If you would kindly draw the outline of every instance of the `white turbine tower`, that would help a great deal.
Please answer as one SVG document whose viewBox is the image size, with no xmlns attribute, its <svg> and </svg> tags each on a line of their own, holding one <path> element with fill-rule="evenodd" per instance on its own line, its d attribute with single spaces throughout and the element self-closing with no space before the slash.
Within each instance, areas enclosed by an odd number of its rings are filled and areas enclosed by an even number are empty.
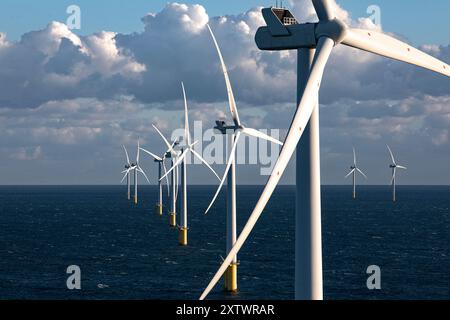
<svg viewBox="0 0 450 320">
<path fill-rule="evenodd" d="M 295 283 L 296 299 L 323 300 L 320 179 L 318 96 L 324 70 L 334 47 L 342 44 L 425 68 L 450 77 L 450 66 L 445 63 L 390 36 L 371 30 L 351 29 L 342 21 L 336 18 L 333 1 L 325 0 L 312 0 L 319 19 L 318 23 L 299 24 L 288 10 L 280 8 L 266 8 L 261 11 L 268 26 L 259 29 L 256 35 L 256 43 L 261 50 L 285 50 L 294 49 L 298 50 L 298 106 L 282 150 L 271 175 L 247 223 L 232 249 L 199 299 L 204 299 L 220 279 L 250 234 L 281 178 L 292 156 L 297 149 L 297 180 Z"/>
<path fill-rule="evenodd" d="M 392 188 L 393 202 L 396 202 L 396 175 L 397 169 L 401 169 L 405 170 L 408 169 L 404 166 L 400 165 L 397 164 L 392 151 L 390 147 L 388 145 L 387 147 L 391 156 L 392 164 L 390 164 L 390 168 L 392 169 L 392 177 L 391 182 Z"/>
<path fill-rule="evenodd" d="M 165 162 L 168 153 L 166 151 L 162 156 L 158 156 L 151 152 L 143 148 L 140 148 L 141 150 L 151 156 L 158 165 L 158 183 L 159 195 L 158 202 L 155 209 L 156 213 L 162 216 L 163 212 L 163 190 L 161 176 L 162 178 L 162 170 L 167 173 Z M 168 191 L 168 195 L 170 195 L 170 184 L 167 176 L 166 178 L 166 182 Z"/>
<path fill-rule="evenodd" d="M 133 168 L 126 148 L 123 144 L 123 149 L 124 149 L 127 161 L 126 165 L 125 166 L 125 170 L 121 172 L 123 173 L 121 174 L 125 174 L 121 181 L 122 184 L 124 180 L 127 179 L 127 199 L 130 200 L 131 200 L 131 179 L 130 172 L 131 172 L 135 169 Z"/>
<path fill-rule="evenodd" d="M 171 178 L 171 192 L 170 196 L 171 204 L 169 214 L 169 225 L 172 227 L 176 227 L 176 205 L 178 193 L 178 168 L 172 171 Z M 178 141 L 176 139 L 170 143 L 158 128 L 154 124 L 153 127 L 161 137 L 168 148 L 166 152 L 166 158 L 170 157 L 172 162 L 172 167 L 182 152 L 174 149 L 174 147 L 178 145 Z M 158 180 L 161 180 L 167 176 L 167 171 L 165 175 Z"/>
<path fill-rule="evenodd" d="M 233 92 L 226 65 L 223 58 L 220 48 L 212 30 L 209 25 L 207 25 L 217 51 L 220 61 L 222 70 L 225 80 L 228 95 L 229 105 L 234 124 L 233 126 L 226 126 L 225 122 L 221 121 L 216 121 L 216 129 L 225 135 L 229 132 L 232 132 L 230 143 L 230 157 L 227 162 L 227 166 L 220 184 L 215 195 L 205 213 L 209 212 L 216 200 L 226 180 L 227 182 L 227 225 L 226 229 L 227 239 L 226 249 L 227 255 L 236 241 L 237 234 L 236 217 L 236 148 L 241 134 L 245 134 L 254 137 L 259 138 L 282 145 L 281 142 L 254 129 L 246 128 L 241 124 Z M 238 288 L 237 285 L 237 269 L 238 263 L 237 256 L 235 256 L 225 275 L 225 290 L 231 292 L 236 292 Z"/>
<path fill-rule="evenodd" d="M 355 148 L 353 148 L 353 160 L 354 158 L 353 164 L 350 168 L 351 170 L 347 175 L 345 178 L 347 178 L 351 175 L 352 175 L 353 185 L 353 199 L 356 199 L 356 177 L 357 173 L 359 173 L 365 177 L 367 180 L 367 177 L 362 170 L 359 169 L 357 165 Z"/>
<path fill-rule="evenodd" d="M 188 244 L 188 218 L 187 195 L 187 169 L 186 158 L 189 153 L 193 154 L 196 157 L 212 171 L 216 177 L 220 180 L 219 176 L 202 156 L 194 150 L 194 146 L 199 142 L 196 141 L 192 143 L 190 134 L 188 112 L 188 107 L 185 89 L 183 82 L 182 84 L 181 82 L 184 100 L 184 117 L 185 121 L 184 136 L 184 141 L 185 145 L 182 150 L 181 155 L 177 159 L 170 170 L 161 178 L 161 180 L 168 176 L 169 173 L 175 170 L 180 164 L 182 165 L 181 169 L 182 189 L 183 196 L 182 201 L 182 214 L 180 218 L 179 233 L 179 241 L 180 245 L 185 246 Z"/>
</svg>

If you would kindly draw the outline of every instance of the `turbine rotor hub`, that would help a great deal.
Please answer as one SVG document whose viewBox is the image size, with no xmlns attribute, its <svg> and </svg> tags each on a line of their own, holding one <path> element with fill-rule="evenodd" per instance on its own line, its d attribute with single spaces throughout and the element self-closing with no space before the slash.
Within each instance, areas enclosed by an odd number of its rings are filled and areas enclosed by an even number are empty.
<svg viewBox="0 0 450 320">
<path fill-rule="evenodd" d="M 315 36 L 317 40 L 322 37 L 326 37 L 332 39 L 336 45 L 340 43 L 345 39 L 347 32 L 348 28 L 346 24 L 341 20 L 336 18 L 329 21 L 322 21 L 316 24 L 315 31 Z"/>
</svg>

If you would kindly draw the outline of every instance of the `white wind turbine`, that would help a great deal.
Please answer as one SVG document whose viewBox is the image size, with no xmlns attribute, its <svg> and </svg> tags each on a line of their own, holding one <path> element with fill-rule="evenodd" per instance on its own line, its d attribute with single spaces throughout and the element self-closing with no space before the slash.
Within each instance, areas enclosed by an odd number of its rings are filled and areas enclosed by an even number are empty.
<svg viewBox="0 0 450 320">
<path fill-rule="evenodd" d="M 392 151 L 390 147 L 388 145 L 387 147 L 391 156 L 392 164 L 390 164 L 390 168 L 392 169 L 392 177 L 391 181 L 393 198 L 393 202 L 396 202 L 396 175 L 397 169 L 401 169 L 405 170 L 408 169 L 404 166 L 400 165 L 397 164 Z"/>
<path fill-rule="evenodd" d="M 353 199 L 356 199 L 356 177 L 357 173 L 359 173 L 365 177 L 367 180 L 367 177 L 363 171 L 359 169 L 357 165 L 355 148 L 353 148 L 353 160 L 354 158 L 353 164 L 350 168 L 351 170 L 347 175 L 345 178 L 347 178 L 351 175 L 352 175 L 353 185 Z"/>
<path fill-rule="evenodd" d="M 138 202 L 138 173 L 140 173 L 145 177 L 149 184 L 150 182 L 146 174 L 139 164 L 140 156 L 140 141 L 138 140 L 137 154 L 136 159 L 136 163 L 131 163 L 128 169 L 123 172 L 121 172 L 125 174 L 122 180 L 122 183 L 126 177 L 132 172 L 134 173 L 134 203 L 137 204 Z M 126 151 L 127 159 L 129 161 L 128 153 Z"/>
<path fill-rule="evenodd" d="M 159 195 L 158 202 L 155 209 L 157 214 L 161 215 L 162 217 L 163 211 L 163 193 L 162 180 L 160 180 L 162 176 L 162 170 L 167 173 L 165 162 L 166 158 L 168 154 L 167 150 L 162 156 L 158 156 L 151 152 L 143 148 L 140 148 L 141 150 L 151 156 L 158 165 L 158 183 Z M 166 178 L 166 182 L 168 191 L 168 195 L 170 195 L 170 185 L 167 175 Z"/>
<path fill-rule="evenodd" d="M 183 195 L 182 202 L 182 215 L 180 216 L 179 235 L 179 241 L 180 245 L 186 246 L 188 243 L 187 235 L 188 231 L 188 218 L 187 195 L 187 169 L 186 158 L 189 153 L 193 154 L 196 157 L 212 171 L 216 177 L 220 180 L 219 176 L 217 174 L 214 170 L 202 156 L 194 150 L 194 146 L 198 143 L 198 141 L 192 142 L 189 128 L 188 107 L 185 88 L 183 82 L 181 82 L 184 100 L 184 118 L 185 122 L 184 135 L 184 141 L 185 145 L 182 150 L 181 154 L 177 159 L 170 170 L 161 178 L 161 180 L 165 178 L 169 173 L 173 171 L 181 164 L 182 166 L 181 174 L 182 184 L 182 191 Z"/>
<path fill-rule="evenodd" d="M 425 68 L 450 77 L 450 66 L 445 63 L 390 36 L 371 30 L 351 29 L 342 21 L 336 18 L 333 0 L 312 0 L 319 19 L 318 23 L 299 24 L 288 10 L 280 8 L 265 8 L 261 11 L 268 26 L 259 29 L 256 35 L 256 43 L 261 50 L 283 50 L 294 49 L 298 50 L 298 106 L 282 150 L 271 175 L 247 223 L 232 249 L 199 299 L 204 299 L 220 279 L 250 234 L 281 178 L 292 156 L 297 149 L 296 233 L 295 284 L 295 299 L 319 300 L 323 299 L 322 268 L 320 174 L 318 96 L 324 70 L 334 46 L 342 44 L 397 60 L 402 61 Z"/>
<path fill-rule="evenodd" d="M 280 141 L 258 131 L 257 130 L 244 127 L 240 121 L 234 96 L 226 65 L 223 58 L 220 48 L 212 30 L 209 25 L 207 25 L 219 57 L 222 71 L 224 76 L 228 95 L 229 106 L 234 123 L 234 126 L 226 126 L 225 122 L 221 121 L 216 121 L 217 126 L 215 128 L 225 135 L 229 132 L 232 132 L 230 143 L 230 156 L 228 160 L 226 169 L 220 184 L 212 200 L 205 213 L 209 212 L 216 200 L 226 180 L 227 182 L 227 226 L 226 230 L 227 240 L 226 246 L 228 254 L 236 241 L 237 232 L 236 219 L 236 150 L 241 134 L 245 134 L 254 137 L 263 139 L 277 144 L 282 145 Z M 234 256 L 233 260 L 228 269 L 225 278 L 225 290 L 232 292 L 237 291 L 237 269 L 238 263 L 237 256 Z"/>
<path fill-rule="evenodd" d="M 121 181 L 122 184 L 124 180 L 127 179 L 127 199 L 130 200 L 131 200 L 131 178 L 130 173 L 135 169 L 133 168 L 126 148 L 123 144 L 123 149 L 124 149 L 127 161 L 126 165 L 125 166 L 125 170 L 121 172 L 123 173 L 121 174 L 125 174 Z"/>
<path fill-rule="evenodd" d="M 176 227 L 176 205 L 178 193 L 178 168 L 175 169 L 177 170 L 173 170 L 171 176 L 171 192 L 170 197 L 171 203 L 169 215 L 169 225 L 172 227 Z M 178 145 L 178 141 L 176 139 L 170 143 L 158 128 L 154 124 L 153 127 L 161 137 L 168 148 L 166 152 L 166 158 L 170 157 L 172 162 L 172 166 L 174 165 L 181 153 L 180 151 L 173 149 Z M 164 176 L 159 179 L 160 181 L 167 176 L 167 170 Z"/>
</svg>

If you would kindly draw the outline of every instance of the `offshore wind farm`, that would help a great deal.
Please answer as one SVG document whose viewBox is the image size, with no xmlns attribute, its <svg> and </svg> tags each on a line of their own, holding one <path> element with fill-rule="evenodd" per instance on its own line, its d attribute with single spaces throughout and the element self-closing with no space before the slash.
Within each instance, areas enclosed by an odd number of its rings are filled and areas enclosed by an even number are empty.
<svg viewBox="0 0 450 320">
<path fill-rule="evenodd" d="M 31 119 L 44 109 L 71 111 L 78 124 L 57 132 L 50 142 L 66 148 L 50 153 L 48 148 L 23 147 L 10 154 L 23 162 L 49 161 L 53 173 L 65 150 L 71 154 L 63 164 L 65 175 L 83 177 L 83 169 L 65 170 L 84 157 L 73 146 L 85 144 L 96 160 L 93 169 L 86 169 L 86 176 L 103 172 L 113 184 L 47 184 L 0 186 L 0 300 L 42 299 L 159 300 L 348 300 L 449 299 L 450 285 L 450 186 L 434 186 L 426 180 L 433 169 L 431 164 L 422 165 L 420 148 L 442 156 L 448 143 L 446 121 L 450 112 L 450 72 L 448 48 L 429 45 L 414 46 L 369 20 L 351 18 L 343 4 L 330 0 L 295 0 L 285 3 L 265 4 L 242 15 L 200 19 L 206 12 L 202 6 L 168 3 L 160 16 L 152 13 L 141 21 L 147 24 L 141 34 L 98 33 L 90 38 L 73 33 L 67 26 L 56 33 L 54 23 L 50 35 L 61 34 L 61 41 L 40 48 L 40 55 L 50 55 L 42 63 L 51 73 L 45 82 L 76 86 L 73 75 L 97 79 L 101 85 L 82 85 L 85 95 L 63 107 L 56 104 L 56 94 L 31 112 Z M 26 140 L 50 139 L 52 132 L 42 125 L 31 132 Z M 0 64 L 8 49 L 26 42 L 32 33 L 16 43 L 0 42 Z M 21 109 L 17 125 L 22 131 L 31 121 Z M 45 116 L 62 129 L 68 116 Z M 12 101 L 5 107 L 0 104 L 0 121 L 12 112 Z M 147 64 L 145 58 L 161 47 L 165 54 Z M 366 79 L 356 83 L 368 67 L 372 84 L 362 90 Z M 106 130 L 94 112 L 108 112 Z M 77 62 L 62 75 L 59 70 L 68 60 Z M 384 82 L 376 72 L 386 67 Z M 102 149 L 105 138 L 114 141 L 106 149 Z M 415 177 L 420 184 L 400 184 Z M 102 75 L 88 73 L 94 64 Z M 404 79 L 395 85 L 387 75 Z M 82 274 L 70 276 L 74 265 Z M 140 41 L 146 43 L 147 50 L 139 51 Z M 93 104 L 86 112 L 79 104 Z M 114 90 L 107 99 L 103 90 Z M 84 65 L 88 59 L 94 59 L 87 69 Z M 161 63 L 159 73 L 151 68 Z M 149 35 L 161 24 L 156 36 Z M 177 39 L 180 29 L 186 34 Z M 4 135 L 13 136 L 11 128 Z"/>
</svg>

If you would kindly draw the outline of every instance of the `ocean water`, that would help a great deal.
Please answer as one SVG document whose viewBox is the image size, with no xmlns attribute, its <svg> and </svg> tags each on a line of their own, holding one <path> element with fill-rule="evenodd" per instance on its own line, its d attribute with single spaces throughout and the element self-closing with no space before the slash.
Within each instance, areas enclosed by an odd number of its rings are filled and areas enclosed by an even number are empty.
<svg viewBox="0 0 450 320">
<path fill-rule="evenodd" d="M 153 213 L 157 195 L 156 186 L 141 187 L 140 202 L 137 206 L 126 200 L 124 187 L 116 186 L 106 187 L 0 187 L 0 299 L 197 299 L 217 269 L 225 250 L 225 198 L 223 194 L 214 209 L 206 217 L 203 212 L 214 192 L 214 187 L 189 186 L 189 247 L 178 247 L 178 231 L 168 227 L 167 207 L 162 218 Z M 358 200 L 351 200 L 351 186 L 330 187 L 324 186 L 322 191 L 324 291 L 325 299 L 450 299 L 450 187 L 398 187 L 398 203 L 390 202 L 390 187 L 359 187 Z M 279 187 L 239 256 L 239 293 L 235 295 L 224 294 L 219 284 L 209 297 L 213 299 L 294 299 L 294 187 Z M 238 191 L 238 226 L 242 228 L 259 196 L 262 187 L 239 186 Z M 66 288 L 66 267 L 77 264 L 81 268 L 82 290 L 72 292 Z M 381 269 L 381 290 L 368 291 L 366 268 L 370 265 L 378 265 Z"/>
</svg>

